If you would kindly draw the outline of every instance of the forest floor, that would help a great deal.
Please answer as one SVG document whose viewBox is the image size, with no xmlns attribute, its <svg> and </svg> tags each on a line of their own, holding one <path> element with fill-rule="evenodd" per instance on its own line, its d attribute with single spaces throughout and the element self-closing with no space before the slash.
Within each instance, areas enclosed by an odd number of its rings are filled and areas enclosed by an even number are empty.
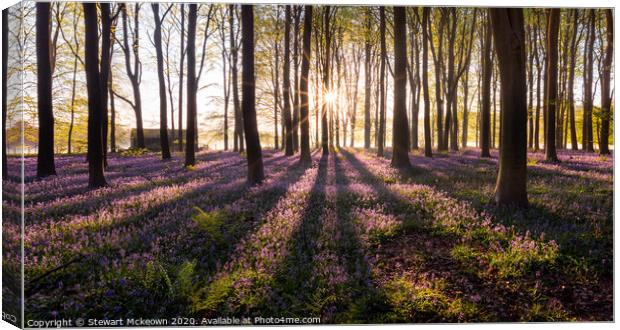
<svg viewBox="0 0 620 330">
<path fill-rule="evenodd" d="M 57 156 L 58 176 L 35 181 L 36 158 L 26 158 L 25 219 L 26 318 L 44 319 L 85 317 L 114 318 L 122 317 L 227 316 L 321 317 L 321 323 L 613 320 L 613 158 L 570 151 L 560 151 L 561 164 L 544 163 L 542 153 L 528 153 L 528 209 L 497 208 L 492 202 L 498 154 L 489 159 L 478 158 L 479 150 L 469 149 L 453 153 L 437 153 L 431 160 L 414 151 L 411 156 L 414 171 L 405 173 L 390 168 L 390 160 L 362 150 L 342 149 L 325 157 L 315 150 L 311 168 L 298 166 L 298 156 L 286 157 L 280 152 L 264 151 L 266 181 L 258 187 L 246 186 L 246 160 L 234 152 L 201 152 L 196 167 L 182 168 L 182 154 L 176 154 L 171 161 L 161 161 L 158 154 L 109 156 L 108 188 L 87 190 L 88 172 L 83 156 Z M 4 216 L 15 215 L 19 188 L 14 180 L 5 181 Z M 6 222 L 5 241 L 20 231 Z M 5 253 L 5 267 L 17 256 Z"/>
</svg>

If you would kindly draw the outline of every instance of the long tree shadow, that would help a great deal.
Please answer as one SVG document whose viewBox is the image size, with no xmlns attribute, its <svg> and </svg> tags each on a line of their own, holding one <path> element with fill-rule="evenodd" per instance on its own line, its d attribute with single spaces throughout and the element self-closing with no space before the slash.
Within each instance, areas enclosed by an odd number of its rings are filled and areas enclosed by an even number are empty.
<svg viewBox="0 0 620 330">
<path fill-rule="evenodd" d="M 285 257 L 278 266 L 274 276 L 271 295 L 263 298 L 263 302 L 256 306 L 250 307 L 265 315 L 282 315 L 302 317 L 315 314 L 320 311 L 314 309 L 308 302 L 313 300 L 313 296 L 316 292 L 316 284 L 313 280 L 314 260 L 318 247 L 318 239 L 321 229 L 321 225 L 325 216 L 325 209 L 327 202 L 326 191 L 328 176 L 329 157 L 323 154 L 319 160 L 317 173 L 308 193 L 308 197 L 300 217 L 300 222 L 290 238 L 286 243 L 286 250 Z M 249 315 L 253 310 L 248 309 L 239 311 L 245 315 Z M 319 310 L 323 307 L 320 301 L 316 301 Z"/>
<path fill-rule="evenodd" d="M 349 190 L 351 182 L 348 177 L 350 173 L 346 172 L 341 163 L 341 155 L 335 153 L 334 157 L 337 192 L 336 204 L 338 217 L 337 229 L 339 236 L 333 242 L 338 253 L 345 261 L 348 274 L 348 301 L 345 301 L 346 306 L 341 306 L 340 310 L 341 314 L 334 319 L 338 322 L 362 322 L 379 318 L 381 314 L 387 312 L 387 308 L 376 298 L 382 296 L 381 290 L 376 287 L 373 280 L 371 267 L 367 260 L 370 252 L 366 250 L 360 239 L 353 214 L 353 208 L 357 202 L 355 194 Z"/>
<path fill-rule="evenodd" d="M 158 188 L 165 186 L 178 185 L 182 185 L 196 179 L 215 177 L 229 171 L 231 167 L 241 166 L 246 160 L 240 160 L 233 163 L 221 163 L 208 168 L 208 171 L 184 171 L 180 173 L 160 172 L 154 173 L 162 176 L 154 179 L 149 178 L 150 173 L 143 173 L 135 174 L 134 177 L 142 179 L 140 183 L 129 185 L 124 185 L 117 188 L 113 187 L 109 189 L 100 189 L 96 191 L 87 190 L 81 195 L 77 195 L 75 201 L 70 201 L 60 200 L 56 202 L 42 205 L 38 204 L 28 207 L 26 211 L 26 216 L 29 225 L 40 221 L 47 221 L 58 218 L 65 218 L 73 215 L 88 215 L 102 206 L 113 204 L 117 201 L 125 199 L 129 196 L 140 194 L 148 194 Z"/>
<path fill-rule="evenodd" d="M 474 158 L 461 164 L 456 160 L 450 161 L 449 165 L 445 164 L 446 160 L 431 160 L 413 155 L 412 162 L 424 164 L 421 175 L 410 178 L 411 182 L 427 185 L 445 193 L 450 197 L 467 202 L 479 212 L 489 214 L 495 223 L 515 228 L 521 234 L 529 233 L 535 237 L 544 236 L 546 240 L 558 241 L 561 254 L 575 264 L 586 264 L 590 267 L 596 269 L 596 277 L 600 276 L 606 281 L 612 281 L 612 268 L 609 261 L 613 259 L 613 215 L 611 182 L 604 179 L 585 179 L 580 174 L 572 175 L 563 174 L 562 169 L 571 164 L 562 162 L 555 170 L 536 165 L 528 167 L 528 193 L 530 197 L 530 206 L 526 209 L 517 209 L 509 207 L 499 207 L 492 201 L 496 172 L 494 164 L 490 165 Z M 559 203 L 551 203 L 551 208 L 548 203 L 555 200 Z M 578 262 L 572 260 L 584 260 Z"/>
<path fill-rule="evenodd" d="M 260 216 L 276 204 L 290 185 L 294 184 L 305 172 L 305 167 L 294 165 L 290 170 L 283 167 L 278 170 L 282 173 L 273 178 L 273 184 L 260 188 L 270 193 L 259 194 L 243 183 L 224 194 L 216 191 L 206 197 L 203 191 L 188 192 L 150 212 L 137 215 L 126 221 L 120 221 L 119 225 L 126 226 L 128 221 L 143 227 L 122 244 L 116 244 L 98 249 L 77 264 L 52 274 L 34 288 L 36 291 L 63 295 L 72 283 L 80 283 L 83 279 L 83 274 L 75 270 L 75 266 L 88 270 L 94 278 L 104 278 L 109 277 L 105 269 L 101 267 L 100 260 L 124 260 L 123 255 L 139 255 L 147 251 L 157 242 L 160 252 L 156 257 L 158 263 L 167 268 L 176 269 L 186 260 L 200 260 L 198 275 L 205 277 L 214 272 L 217 264 L 223 263 L 230 258 L 236 243 L 261 225 Z M 187 312 L 187 302 L 183 303 L 168 296 L 166 291 L 159 292 L 150 290 L 144 292 L 146 296 L 138 295 L 134 293 L 135 297 L 114 297 L 133 305 L 110 310 L 110 305 L 105 303 L 108 299 L 99 288 L 91 294 L 81 310 L 74 312 L 95 317 L 127 316 L 127 312 L 150 315 L 156 310 L 166 316 L 172 316 Z M 205 235 L 199 231 L 189 231 L 181 222 L 188 221 L 195 206 L 205 209 L 232 204 L 245 198 L 255 198 L 253 205 L 257 205 L 257 209 L 239 211 L 242 216 L 231 217 L 226 225 L 235 229 L 225 231 L 223 238 L 218 240 L 205 239 Z M 61 288 L 54 288 L 50 285 L 60 282 L 66 284 Z M 45 312 L 31 307 L 33 315 Z M 174 210 L 183 210 L 182 213 L 170 214 Z M 141 287 L 140 282 L 135 282 L 130 285 Z M 135 300 L 140 300 L 142 304 L 135 304 Z M 266 166 L 273 161 L 265 160 Z M 155 221 L 162 216 L 164 221 Z M 123 254 L 119 254 L 119 250 L 123 250 Z"/>
<path fill-rule="evenodd" d="M 404 228 L 398 235 L 379 245 L 375 251 L 384 261 L 378 264 L 379 274 L 388 278 L 377 281 L 389 284 L 384 288 L 388 293 L 395 280 L 402 276 L 414 283 L 425 282 L 430 278 L 442 283 L 444 295 L 473 307 L 470 311 L 472 315 L 464 315 L 465 319 L 515 321 L 521 320 L 528 314 L 531 303 L 531 297 L 522 291 L 534 283 L 529 275 L 506 282 L 492 276 L 482 278 L 476 270 L 476 264 L 470 264 L 454 258 L 454 251 L 462 240 L 458 235 L 444 230 L 430 219 L 432 212 L 424 209 L 416 210 L 419 206 L 414 206 L 401 196 L 387 188 L 386 183 L 372 172 L 350 152 L 343 150 L 343 155 L 361 175 L 365 182 L 375 188 L 379 197 L 378 202 L 386 204 L 393 214 L 408 215 L 403 221 Z M 443 313 L 440 309 L 418 310 L 414 313 L 395 316 L 380 321 L 459 321 L 458 317 Z M 441 299 L 435 297 L 434 302 L 441 305 Z M 417 218 L 409 218 L 411 213 Z"/>
<path fill-rule="evenodd" d="M 165 180 L 157 182 L 152 180 L 148 190 L 134 198 L 142 205 L 148 202 L 148 198 L 143 199 L 139 196 L 147 197 L 152 196 L 159 201 L 153 205 L 145 205 L 138 208 L 139 212 L 133 212 L 134 207 L 131 205 L 123 207 L 129 207 L 134 215 L 117 219 L 105 225 L 98 224 L 96 230 L 103 231 L 134 223 L 134 221 L 118 221 L 121 220 L 132 220 L 140 221 L 146 217 L 155 215 L 167 207 L 176 203 L 181 200 L 212 191 L 216 186 L 226 186 L 237 183 L 234 187 L 241 189 L 245 188 L 243 176 L 243 167 L 241 164 L 236 167 L 230 167 L 222 166 L 211 173 L 194 172 L 188 177 L 184 177 L 180 181 L 175 183 Z M 126 199 L 119 199 L 120 203 L 113 203 L 117 200 L 110 200 L 104 196 L 94 201 L 94 206 L 87 208 L 86 213 L 93 216 L 98 216 L 98 213 L 92 213 L 99 206 L 109 207 L 116 204 L 116 208 L 122 207 L 123 203 L 131 201 L 127 197 L 127 192 L 120 194 Z M 161 196 L 161 189 L 170 186 L 179 185 L 178 190 L 182 190 L 187 184 L 194 183 L 191 178 L 203 180 L 198 185 L 194 184 L 191 190 L 185 191 L 177 196 Z M 285 160 L 281 158 L 273 158 L 265 161 L 266 166 L 273 165 L 274 169 L 280 171 L 282 164 Z M 84 230 L 88 229 L 89 222 L 82 222 L 82 227 L 70 227 L 71 234 L 75 234 L 78 229 Z M 31 231 L 38 227 L 30 226 Z M 63 222 L 62 224 L 71 225 L 70 223 Z M 42 223 L 44 229 L 47 223 Z M 214 195 L 219 192 L 215 190 Z M 88 200 L 83 202 L 88 204 Z"/>
</svg>

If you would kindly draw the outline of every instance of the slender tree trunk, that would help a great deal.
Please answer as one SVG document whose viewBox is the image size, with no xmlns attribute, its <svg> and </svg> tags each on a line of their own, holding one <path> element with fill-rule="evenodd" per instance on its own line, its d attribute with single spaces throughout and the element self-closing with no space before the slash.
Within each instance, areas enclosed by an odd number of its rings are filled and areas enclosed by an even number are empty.
<svg viewBox="0 0 620 330">
<path fill-rule="evenodd" d="M 143 126 L 140 88 L 141 76 L 141 63 L 139 57 L 139 14 L 140 4 L 136 3 L 135 6 L 134 18 L 133 41 L 130 47 L 129 42 L 128 21 L 127 8 L 126 4 L 122 4 L 122 20 L 124 40 L 124 45 L 125 63 L 128 75 L 133 91 L 133 96 L 134 100 L 132 106 L 134 110 L 136 119 L 136 132 L 137 148 L 145 148 Z M 134 57 L 133 70 L 131 63 L 131 56 L 132 52 Z"/>
<path fill-rule="evenodd" d="M 284 38 L 283 83 L 283 103 L 284 101 L 283 113 L 285 129 L 284 144 L 285 142 L 285 155 L 290 156 L 294 154 L 293 137 L 293 126 L 291 115 L 291 105 L 290 63 L 290 38 L 291 16 L 291 6 L 286 4 L 285 11 L 285 27 Z"/>
<path fill-rule="evenodd" d="M 534 125 L 534 150 L 536 151 L 540 150 L 540 141 L 539 137 L 540 133 L 540 126 L 541 94 L 542 96 L 541 87 L 542 69 L 542 64 L 539 57 L 538 50 L 538 26 L 534 30 L 534 43 L 533 50 L 536 63 L 536 92 L 537 95 L 536 102 L 535 118 Z M 539 24 L 534 24 L 537 26 Z"/>
<path fill-rule="evenodd" d="M 365 43 L 365 92 L 364 115 L 364 149 L 370 149 L 371 131 L 371 119 L 370 115 L 371 99 L 371 81 L 372 77 L 371 56 L 371 52 L 372 46 L 370 38 L 371 28 L 371 20 L 372 18 L 369 6 L 366 10 L 366 20 Z"/>
<path fill-rule="evenodd" d="M 331 38 L 330 21 L 330 13 L 331 9 L 329 5 L 324 8 L 324 16 L 323 20 L 325 39 L 325 52 L 323 70 L 323 81 L 325 92 L 329 92 L 331 88 L 330 83 Z M 323 107 L 321 115 L 322 144 L 323 155 L 329 155 L 329 137 L 327 116 L 328 106 L 327 100 L 323 97 Z"/>
<path fill-rule="evenodd" d="M 385 9 L 384 5 L 379 7 L 380 13 L 380 47 L 381 51 L 380 58 L 380 81 L 378 86 L 380 89 L 380 100 L 379 121 L 378 144 L 378 148 L 377 153 L 379 157 L 383 157 L 384 153 L 385 141 L 384 137 L 385 133 L 384 129 L 386 112 L 386 81 L 385 76 L 387 55 L 386 44 L 386 20 Z"/>
<path fill-rule="evenodd" d="M 196 38 L 197 4 L 189 4 L 188 22 L 187 51 L 187 113 L 185 153 L 185 166 L 194 166 L 196 162 L 195 159 L 195 148 L 196 134 L 195 130 L 196 124 L 196 93 L 197 91 L 195 42 Z"/>
<path fill-rule="evenodd" d="M 394 99 L 393 138 L 392 137 L 393 148 L 391 165 L 400 168 L 410 168 L 411 166 L 408 153 L 409 149 L 409 135 L 406 105 L 407 67 L 407 33 L 406 14 L 405 7 L 394 7 Z"/>
<path fill-rule="evenodd" d="M 495 47 L 498 59 L 501 77 L 501 84 L 502 124 L 498 178 L 495 191 L 495 201 L 501 205 L 515 205 L 524 207 L 528 205 L 526 188 L 527 180 L 526 154 L 527 150 L 527 138 L 526 134 L 527 114 L 526 63 L 525 53 L 523 9 L 503 9 L 490 9 Z"/>
<path fill-rule="evenodd" d="M 252 185 L 261 183 L 264 178 L 264 174 L 262 154 L 257 125 L 255 105 L 255 81 L 254 58 L 254 18 L 252 5 L 242 5 L 241 13 L 242 15 L 242 90 L 243 96 L 242 103 L 243 119 L 247 149 L 248 175 L 248 183 Z"/>
<path fill-rule="evenodd" d="M 424 97 L 424 132 L 425 154 L 426 157 L 432 157 L 431 125 L 430 112 L 430 96 L 428 82 L 428 43 L 433 41 L 429 40 L 428 28 L 429 26 L 429 15 L 430 7 L 423 7 L 422 36 L 423 40 L 422 71 L 423 97 Z"/>
<path fill-rule="evenodd" d="M 532 149 L 534 141 L 534 117 L 533 108 L 534 104 L 533 100 L 534 80 L 534 58 L 533 45 L 535 41 L 533 29 L 534 30 L 533 24 L 528 26 L 529 27 L 528 40 L 528 86 L 529 90 L 528 105 L 528 148 Z"/>
<path fill-rule="evenodd" d="M 239 97 L 238 84 L 238 69 L 237 65 L 238 61 L 238 48 L 234 30 L 234 21 L 235 5 L 231 4 L 229 6 L 229 24 L 231 32 L 230 35 L 231 63 L 231 68 L 232 72 L 231 76 L 232 82 L 232 89 L 233 101 L 235 116 L 235 132 L 236 137 L 235 140 L 238 145 L 234 147 L 234 151 L 244 152 L 244 142 L 243 121 Z"/>
<path fill-rule="evenodd" d="M 469 76 L 469 71 L 467 70 L 463 77 L 463 108 L 462 131 L 462 139 L 461 143 L 463 149 L 467 147 L 468 133 L 468 119 L 469 115 L 468 110 Z"/>
<path fill-rule="evenodd" d="M 179 88 L 178 107 L 179 111 L 178 116 L 178 145 L 179 151 L 183 151 L 183 141 L 184 137 L 183 132 L 183 93 L 184 71 L 184 62 L 186 49 L 185 46 L 185 4 L 180 4 L 181 8 L 181 31 L 180 35 L 181 41 L 180 56 L 179 79 Z M 232 38 L 232 32 L 231 35 Z"/>
<path fill-rule="evenodd" d="M 491 85 L 493 66 L 491 53 L 492 43 L 492 32 L 491 17 L 489 13 L 485 26 L 484 41 L 482 51 L 482 65 L 481 98 L 481 136 L 480 134 L 481 157 L 491 157 L 490 153 L 491 131 L 490 133 L 491 105 Z"/>
<path fill-rule="evenodd" d="M 595 10 L 590 8 L 590 14 L 588 20 L 588 36 L 586 40 L 586 46 L 584 54 L 584 89 L 583 112 L 582 139 L 582 149 L 590 152 L 594 151 L 592 134 L 593 134 L 592 112 L 593 108 L 593 93 L 592 89 L 593 81 L 593 65 L 594 59 L 593 59 L 595 35 Z"/>
<path fill-rule="evenodd" d="M 2 178 L 7 180 L 8 172 L 8 168 L 7 164 L 8 160 L 7 155 L 7 149 L 6 128 L 7 116 L 8 82 L 7 84 L 8 76 L 7 72 L 8 68 L 8 34 L 9 26 L 8 9 L 4 9 L 2 12 Z M 77 61 L 74 66 L 75 68 L 77 65 Z"/>
<path fill-rule="evenodd" d="M 299 150 L 299 118 L 300 114 L 299 101 L 299 61 L 298 63 L 299 51 L 300 15 L 300 10 L 296 8 L 294 18 L 294 39 L 293 44 L 294 88 L 292 122 L 293 151 L 296 152 Z"/>
<path fill-rule="evenodd" d="M 442 85 L 443 59 L 443 41 L 444 29 L 446 18 L 444 14 L 441 14 L 438 39 L 438 45 L 437 54 L 435 55 L 433 43 L 433 38 L 429 37 L 435 65 L 435 92 L 436 96 L 435 98 L 437 105 L 436 115 L 437 133 L 437 145 L 439 150 L 446 150 L 444 140 L 443 114 Z"/>
<path fill-rule="evenodd" d="M 72 137 L 74 125 L 75 117 L 75 109 L 76 87 L 77 68 L 78 60 L 75 56 L 73 67 L 72 83 L 71 94 L 70 109 L 71 109 L 69 129 L 68 128 L 67 147 L 67 153 L 70 154 L 72 153 Z"/>
<path fill-rule="evenodd" d="M 97 3 L 84 3 L 85 49 L 85 64 L 87 84 L 88 102 L 88 149 L 89 187 L 93 188 L 102 187 L 106 185 L 104 174 L 103 147 L 102 140 L 103 136 L 101 118 L 102 120 L 103 106 L 102 98 L 103 90 L 101 84 L 101 76 L 99 70 L 99 61 L 97 11 Z"/>
<path fill-rule="evenodd" d="M 599 150 L 601 154 L 609 154 L 609 132 L 610 120 L 612 115 L 611 110 L 611 69 L 613 57 L 613 45 L 614 41 L 613 22 L 613 14 L 611 9 L 605 9 L 606 27 L 606 41 L 605 56 L 603 62 L 601 82 L 601 124 L 599 144 Z"/>
<path fill-rule="evenodd" d="M 100 10 L 101 30 L 101 55 L 100 68 L 99 72 L 101 81 L 101 93 L 102 111 L 101 115 L 102 135 L 102 144 L 104 169 L 108 166 L 107 160 L 108 112 L 108 86 L 111 69 L 112 19 L 110 9 L 110 3 L 100 3 L 99 6 Z"/>
<path fill-rule="evenodd" d="M 570 50 L 571 54 L 570 55 L 568 89 L 568 95 L 569 117 L 570 125 L 571 147 L 572 150 L 578 150 L 578 145 L 576 131 L 575 114 L 574 87 L 574 83 L 576 60 L 576 56 L 578 51 L 577 47 L 577 41 L 579 10 L 573 8 L 573 20 L 571 42 Z"/>
<path fill-rule="evenodd" d="M 110 74 L 110 78 L 108 91 L 110 100 L 110 149 L 112 153 L 115 153 L 117 149 L 116 144 L 116 118 L 115 97 L 112 91 L 113 89 L 112 85 L 113 81 L 112 74 Z"/>
<path fill-rule="evenodd" d="M 171 158 L 169 143 L 167 123 L 167 99 L 165 82 L 162 43 L 162 38 L 161 27 L 162 23 L 159 12 L 159 3 L 152 3 L 152 7 L 155 25 L 154 36 L 154 43 L 156 52 L 157 64 L 157 70 L 159 86 L 160 116 L 160 142 L 162 155 L 162 159 L 166 160 Z"/>
<path fill-rule="evenodd" d="M 302 45 L 303 49 L 301 63 L 300 90 L 300 116 L 301 122 L 300 151 L 300 163 L 307 165 L 311 163 L 310 145 L 309 136 L 309 101 L 308 97 L 309 71 L 311 56 L 311 43 L 312 23 L 313 5 L 306 5 L 304 8 L 304 28 Z"/>
<path fill-rule="evenodd" d="M 278 128 L 279 130 L 278 121 L 278 108 L 280 103 L 279 96 L 279 91 L 280 89 L 279 84 L 280 80 L 279 71 L 279 62 L 280 64 L 279 55 L 279 44 L 276 40 L 274 49 L 275 57 L 274 55 L 275 60 L 274 62 L 275 66 L 274 79 L 274 136 L 274 149 L 279 151 L 279 141 Z M 283 145 L 285 144 L 284 139 L 284 135 L 282 140 Z"/>
<path fill-rule="evenodd" d="M 545 149 L 546 160 L 552 162 L 559 162 L 556 151 L 556 113 L 558 102 L 558 47 L 558 35 L 560 19 L 560 9 L 549 9 L 547 12 L 546 53 L 547 51 L 546 62 L 545 91 L 545 107 L 546 117 L 545 132 L 546 136 Z"/>
<path fill-rule="evenodd" d="M 45 177 L 51 175 L 56 175 L 54 159 L 54 123 L 52 99 L 52 67 L 50 59 L 50 3 L 36 2 L 36 44 L 37 66 L 37 96 L 39 128 L 38 133 L 38 142 L 39 140 L 37 163 L 37 177 Z"/>
</svg>

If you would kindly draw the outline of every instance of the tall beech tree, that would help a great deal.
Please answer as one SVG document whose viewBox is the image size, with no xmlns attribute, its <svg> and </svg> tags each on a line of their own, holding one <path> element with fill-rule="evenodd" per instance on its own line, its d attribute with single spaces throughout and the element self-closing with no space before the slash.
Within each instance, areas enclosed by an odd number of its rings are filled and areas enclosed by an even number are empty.
<svg viewBox="0 0 620 330">
<path fill-rule="evenodd" d="M 234 21 L 235 21 L 235 5 L 231 4 L 229 6 L 229 24 L 230 32 L 231 72 L 232 94 L 234 113 L 234 142 L 233 150 L 243 152 L 245 148 L 244 144 L 243 117 L 242 118 L 238 87 L 238 69 L 237 65 L 238 61 L 238 45 Z"/>
<path fill-rule="evenodd" d="M 285 146 L 285 155 L 290 156 L 294 154 L 293 137 L 293 127 L 291 115 L 291 94 L 290 71 L 290 49 L 291 19 L 292 21 L 291 12 L 291 5 L 285 5 L 285 19 L 284 42 L 283 77 L 283 116 L 285 128 L 285 136 L 283 137 Z"/>
<path fill-rule="evenodd" d="M 430 44 L 434 62 L 435 80 L 435 91 L 436 113 L 437 137 L 437 145 L 439 150 L 445 150 L 443 138 L 444 137 L 443 114 L 443 86 L 442 82 L 444 62 L 443 56 L 444 30 L 446 23 L 446 15 L 442 12 L 443 8 L 438 10 L 440 16 L 437 34 L 438 44 L 436 52 L 431 33 L 432 29 L 429 24 L 429 44 Z"/>
<path fill-rule="evenodd" d="M 570 50 L 570 56 L 568 68 L 569 72 L 568 83 L 567 87 L 568 91 L 567 95 L 568 99 L 570 131 L 571 147 L 572 150 L 578 150 L 578 146 L 576 130 L 575 110 L 574 91 L 574 83 L 576 62 L 576 58 L 578 51 L 577 44 L 578 46 L 578 37 L 577 39 L 579 20 L 579 10 L 573 8 L 572 13 L 573 19 Z"/>
<path fill-rule="evenodd" d="M 50 47 L 50 3 L 36 2 L 36 46 L 37 68 L 37 91 L 38 129 L 38 140 L 39 142 L 37 160 L 37 177 L 44 177 L 56 174 L 54 158 L 54 121 L 52 97 L 52 69 Z"/>
<path fill-rule="evenodd" d="M 255 104 L 255 91 L 254 44 L 254 17 L 252 5 L 242 5 L 241 14 L 242 18 L 242 104 L 243 120 L 247 150 L 248 176 L 247 178 L 250 185 L 259 184 L 264 180 L 264 174 L 262 154 L 257 124 Z"/>
<path fill-rule="evenodd" d="M 302 45 L 302 54 L 300 80 L 300 153 L 300 163 L 306 165 L 311 164 L 309 124 L 309 99 L 308 94 L 310 59 L 311 61 L 311 42 L 313 5 L 306 5 L 304 8 L 304 25 Z"/>
<path fill-rule="evenodd" d="M 97 13 L 97 3 L 84 3 L 85 45 L 85 65 L 87 85 L 88 103 L 88 149 L 87 154 L 89 174 L 89 187 L 93 188 L 102 187 L 106 185 L 104 174 L 103 132 L 102 119 L 104 111 L 102 102 L 104 90 L 101 85 L 101 75 L 99 71 L 99 43 Z"/>
<path fill-rule="evenodd" d="M 601 126 L 599 144 L 599 148 L 600 154 L 609 154 L 609 127 L 612 114 L 611 111 L 611 69 L 613 58 L 613 45 L 614 41 L 613 22 L 613 14 L 611 9 L 604 9 L 606 25 L 606 45 L 604 59 L 602 65 L 601 90 Z"/>
<path fill-rule="evenodd" d="M 378 87 L 380 90 L 380 98 L 378 131 L 377 135 L 378 137 L 377 142 L 377 154 L 379 157 L 383 157 L 385 144 L 385 133 L 384 129 L 385 125 L 386 107 L 386 78 L 385 80 L 386 70 L 387 51 L 386 42 L 386 17 L 384 5 L 379 7 L 380 19 L 380 62 L 379 83 Z"/>
<path fill-rule="evenodd" d="M 527 99 L 525 42 L 523 8 L 494 8 L 489 10 L 491 19 L 495 51 L 498 59 L 501 82 L 501 95 L 502 113 L 501 118 L 502 124 L 499 163 L 499 169 L 495 191 L 495 200 L 500 205 L 514 205 L 524 207 L 528 205 L 526 186 L 527 182 L 527 133 L 526 129 L 527 121 Z"/>
<path fill-rule="evenodd" d="M 594 151 L 593 146 L 593 125 L 592 121 L 593 103 L 593 82 L 594 60 L 593 55 L 595 51 L 594 49 L 595 37 L 595 9 L 588 9 L 589 14 L 587 20 L 587 32 L 586 43 L 584 51 L 584 74 L 583 83 L 584 87 L 583 108 L 582 135 L 582 149 L 588 151 Z"/>
<path fill-rule="evenodd" d="M 136 123 L 136 140 L 138 148 L 145 148 L 142 114 L 142 104 L 140 88 L 142 77 L 142 64 L 139 55 L 140 44 L 139 23 L 139 16 L 141 5 L 139 2 L 134 5 L 134 25 L 131 34 L 133 36 L 131 46 L 129 42 L 130 34 L 128 24 L 127 4 L 121 4 L 123 39 L 123 43 L 120 44 L 125 57 L 125 62 L 126 72 L 133 90 L 133 102 L 120 94 L 115 94 L 120 98 L 131 106 L 134 110 Z M 133 55 L 133 66 L 131 61 Z"/>
<path fill-rule="evenodd" d="M 423 7 L 422 30 L 423 45 L 422 66 L 422 79 L 424 103 L 424 131 L 425 153 L 425 157 L 432 157 L 432 143 L 431 139 L 432 135 L 431 129 L 430 110 L 430 97 L 428 81 L 428 45 L 430 41 L 428 32 L 429 24 L 429 17 L 430 7 Z"/>
<path fill-rule="evenodd" d="M 481 91 L 481 132 L 480 137 L 481 157 L 491 157 L 490 152 L 490 146 L 491 138 L 490 134 L 491 88 L 491 83 L 493 67 L 491 52 L 492 44 L 492 28 L 490 15 L 488 15 L 484 30 L 484 41 L 482 47 L 482 68 Z"/>
<path fill-rule="evenodd" d="M 111 72 L 111 51 L 113 23 L 114 19 L 111 14 L 110 3 L 99 3 L 101 27 L 101 51 L 100 68 L 99 72 L 101 81 L 100 86 L 102 91 L 101 95 L 102 111 L 101 115 L 102 135 L 103 162 L 106 169 L 108 165 L 107 160 L 107 155 L 108 117 L 108 88 Z"/>
<path fill-rule="evenodd" d="M 197 88 L 196 69 L 196 52 L 195 48 L 196 36 L 197 8 L 197 4 L 189 4 L 187 35 L 187 95 L 186 130 L 185 153 L 185 166 L 192 166 L 196 164 L 195 157 L 196 135 L 196 110 L 197 106 L 196 99 Z"/>
<path fill-rule="evenodd" d="M 178 116 L 178 145 L 179 151 L 183 151 L 183 137 L 184 139 L 183 130 L 183 100 L 184 66 L 184 62 L 187 50 L 185 44 L 185 4 L 180 4 L 180 40 L 180 53 L 179 76 L 179 88 L 178 107 L 179 111 Z"/>
<path fill-rule="evenodd" d="M 393 7 L 394 13 L 394 20 L 393 24 L 394 30 L 394 107 L 393 130 L 393 148 L 391 164 L 395 167 L 402 168 L 407 168 L 411 167 L 408 153 L 409 149 L 409 137 L 407 113 L 406 101 L 407 71 L 407 33 L 406 14 L 405 7 Z"/>
<path fill-rule="evenodd" d="M 160 19 L 159 7 L 159 3 L 151 3 L 155 25 L 154 34 L 154 44 L 156 52 L 159 91 L 160 115 L 160 127 L 159 131 L 160 135 L 160 142 L 162 159 L 170 159 L 171 157 L 169 143 L 167 119 L 167 104 L 166 85 L 164 71 L 164 62 L 162 44 L 162 32 L 161 30 L 162 22 L 166 15 L 170 11 L 166 11 Z"/>
<path fill-rule="evenodd" d="M 331 10 L 330 6 L 325 6 L 323 18 L 325 41 L 324 47 L 323 70 L 323 75 L 324 95 L 331 92 L 330 75 L 331 67 L 330 69 L 331 53 L 331 37 L 330 16 Z M 322 150 L 323 155 L 329 155 L 329 137 L 327 116 L 328 106 L 328 102 L 327 97 L 323 97 L 322 100 L 323 101 L 321 114 Z"/>
<path fill-rule="evenodd" d="M 2 12 L 2 178 L 6 181 L 8 174 L 7 142 L 6 135 L 7 134 L 6 127 L 7 118 L 8 80 L 8 50 L 9 26 L 8 9 L 4 9 Z"/>
<path fill-rule="evenodd" d="M 546 161 L 555 162 L 559 161 L 556 150 L 556 114 L 557 106 L 559 102 L 558 97 L 558 38 L 560 19 L 560 9 L 547 9 L 546 55 L 545 94 L 545 111 L 546 115 L 545 130 L 546 139 L 545 142 L 545 155 Z"/>
<path fill-rule="evenodd" d="M 371 129 L 371 119 L 370 115 L 371 101 L 371 92 L 372 72 L 371 59 L 372 43 L 371 45 L 372 20 L 371 9 L 367 6 L 365 15 L 366 23 L 364 33 L 365 65 L 364 68 L 365 78 L 364 125 L 364 149 L 370 149 Z"/>
<path fill-rule="evenodd" d="M 294 29 L 293 34 L 293 53 L 292 57 L 293 65 L 293 76 L 294 80 L 293 85 L 293 101 L 292 124 L 293 147 L 293 151 L 296 152 L 299 150 L 299 134 L 300 108 L 299 101 L 300 103 L 299 76 L 299 42 L 301 7 L 299 6 L 294 6 L 293 25 Z"/>
</svg>

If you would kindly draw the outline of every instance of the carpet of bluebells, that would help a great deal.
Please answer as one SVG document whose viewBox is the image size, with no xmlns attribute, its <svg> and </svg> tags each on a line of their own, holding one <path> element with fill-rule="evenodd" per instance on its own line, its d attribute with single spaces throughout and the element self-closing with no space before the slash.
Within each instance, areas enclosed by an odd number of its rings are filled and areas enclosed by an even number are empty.
<svg viewBox="0 0 620 330">
<path fill-rule="evenodd" d="M 36 157 L 26 157 L 24 171 L 26 319 L 150 317 L 287 316 L 320 317 L 323 323 L 447 322 L 500 321 L 612 320 L 613 271 L 613 158 L 573 151 L 560 151 L 561 164 L 545 163 L 542 153 L 528 154 L 528 209 L 499 208 L 492 203 L 498 154 L 489 159 L 478 158 L 479 150 L 468 149 L 455 153 L 437 153 L 431 160 L 415 152 L 411 154 L 412 172 L 405 172 L 390 168 L 390 160 L 362 150 L 342 149 L 325 157 L 315 150 L 311 167 L 298 165 L 298 157 L 285 157 L 282 152 L 264 151 L 266 181 L 257 187 L 246 186 L 246 158 L 234 152 L 201 152 L 195 167 L 183 168 L 183 154 L 176 154 L 171 161 L 161 161 L 158 154 L 130 155 L 109 154 L 108 187 L 94 190 L 87 189 L 88 171 L 84 156 L 57 156 L 56 161 L 58 176 L 36 180 Z M 4 268 L 19 267 L 20 160 L 11 158 L 9 178 L 4 181 L 3 209 L 5 216 L 4 231 Z"/>
</svg>

